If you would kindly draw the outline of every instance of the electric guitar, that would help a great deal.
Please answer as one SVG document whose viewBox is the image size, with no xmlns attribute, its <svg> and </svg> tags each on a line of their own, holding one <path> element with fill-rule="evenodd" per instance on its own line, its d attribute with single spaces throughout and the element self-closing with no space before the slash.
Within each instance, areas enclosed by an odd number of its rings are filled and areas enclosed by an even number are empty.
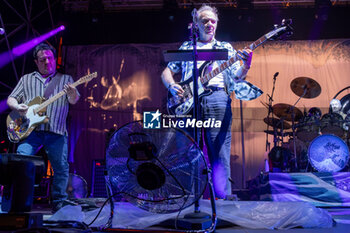
<svg viewBox="0 0 350 233">
<path fill-rule="evenodd" d="M 192 77 L 182 82 L 178 83 L 184 91 L 183 96 L 181 97 L 177 95 L 172 95 L 170 91 L 168 91 L 167 106 L 168 113 L 174 115 L 186 115 L 192 110 L 193 106 L 193 77 Z M 207 83 L 213 78 L 219 74 L 232 65 L 239 65 L 238 62 L 240 62 L 237 56 L 231 58 L 223 63 L 218 67 L 210 72 L 206 72 L 206 68 L 213 62 L 211 61 L 207 61 L 202 64 L 198 70 L 199 75 L 198 82 L 198 94 L 199 98 L 208 95 L 213 91 L 207 88 Z M 267 33 L 248 46 L 252 51 L 264 43 L 269 40 L 273 40 L 281 36 L 286 33 L 291 33 L 292 29 L 290 25 L 292 20 L 283 20 L 281 25 L 275 25 L 275 29 Z"/>
<path fill-rule="evenodd" d="M 40 96 L 38 96 L 31 100 L 28 104 L 28 108 L 27 112 L 25 116 L 21 116 L 18 111 L 12 111 L 8 116 L 6 121 L 7 127 L 7 133 L 8 137 L 11 142 L 17 143 L 22 140 L 29 136 L 31 132 L 35 129 L 36 126 L 45 123 L 49 122 L 49 117 L 45 115 L 46 110 L 47 106 L 66 94 L 63 90 L 58 93 L 47 100 Z M 97 77 L 97 72 L 92 73 L 82 77 L 71 85 L 74 87 L 87 82 Z"/>
</svg>

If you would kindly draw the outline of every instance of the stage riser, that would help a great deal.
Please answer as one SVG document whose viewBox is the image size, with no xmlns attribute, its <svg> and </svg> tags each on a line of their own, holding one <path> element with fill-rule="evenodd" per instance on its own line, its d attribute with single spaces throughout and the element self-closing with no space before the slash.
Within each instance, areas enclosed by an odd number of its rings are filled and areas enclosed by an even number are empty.
<svg viewBox="0 0 350 233">
<path fill-rule="evenodd" d="M 325 207 L 341 206 L 346 207 L 350 206 L 350 172 L 338 172 L 336 173 L 264 173 L 255 179 L 248 182 L 249 187 L 252 199 L 266 201 L 299 201 L 310 202 L 316 206 Z"/>
</svg>

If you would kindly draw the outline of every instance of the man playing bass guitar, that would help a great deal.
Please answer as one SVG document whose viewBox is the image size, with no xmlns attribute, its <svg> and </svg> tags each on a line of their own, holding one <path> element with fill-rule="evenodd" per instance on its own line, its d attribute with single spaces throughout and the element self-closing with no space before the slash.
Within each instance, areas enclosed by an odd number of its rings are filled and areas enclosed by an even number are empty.
<svg viewBox="0 0 350 233">
<path fill-rule="evenodd" d="M 250 67 L 252 58 L 252 50 L 247 48 L 239 51 L 234 50 L 232 46 L 226 42 L 216 40 L 215 35 L 218 22 L 218 16 L 217 9 L 207 5 L 203 5 L 193 15 L 193 22 L 198 25 L 199 34 L 199 38 L 197 42 L 197 49 L 227 49 L 229 58 L 235 57 L 242 62 L 236 63 L 211 79 L 207 84 L 206 88 L 211 90 L 211 95 L 203 96 L 200 100 L 201 118 L 203 121 L 211 118 L 222 122 L 220 129 L 210 128 L 204 128 L 204 134 L 205 142 L 207 146 L 211 167 L 213 171 L 213 182 L 216 197 L 220 198 L 224 198 L 232 193 L 231 189 L 231 185 L 229 181 L 230 175 L 231 126 L 232 122 L 231 100 L 230 95 L 234 90 L 236 94 L 240 94 L 235 85 L 236 81 L 243 79 L 246 75 Z M 183 62 L 170 62 L 162 73 L 161 77 L 164 85 L 166 86 L 173 96 L 184 97 L 185 91 L 180 84 L 175 83 L 173 75 L 182 70 L 182 81 L 192 78 L 193 62 Z M 262 92 L 254 86 L 244 85 L 245 91 L 250 96 L 239 96 L 246 100 L 250 98 L 253 99 L 261 95 Z M 181 45 L 180 50 L 193 50 L 192 41 L 186 41 Z M 206 68 L 210 71 L 220 66 L 225 61 L 214 61 Z M 198 68 L 205 62 L 199 61 Z M 247 87 L 252 89 L 252 91 L 247 91 Z"/>
</svg>

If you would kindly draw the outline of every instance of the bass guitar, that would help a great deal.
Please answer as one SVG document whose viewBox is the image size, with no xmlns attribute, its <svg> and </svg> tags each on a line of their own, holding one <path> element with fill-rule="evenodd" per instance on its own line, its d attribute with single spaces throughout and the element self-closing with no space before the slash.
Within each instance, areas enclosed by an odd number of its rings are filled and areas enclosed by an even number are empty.
<svg viewBox="0 0 350 233">
<path fill-rule="evenodd" d="M 28 108 L 27 112 L 25 116 L 21 116 L 16 110 L 12 111 L 8 116 L 6 121 L 7 127 L 7 133 L 8 137 L 11 142 L 17 143 L 22 140 L 29 136 L 31 132 L 35 129 L 36 126 L 45 123 L 49 122 L 49 117 L 45 115 L 46 110 L 47 106 L 66 94 L 63 90 L 58 93 L 47 100 L 40 96 L 38 96 L 31 100 L 28 104 Z M 74 87 L 87 82 L 97 77 L 97 72 L 92 73 L 82 77 L 71 85 Z"/>
<path fill-rule="evenodd" d="M 194 101 L 193 100 L 193 78 L 189 78 L 182 82 L 178 83 L 184 91 L 183 96 L 181 97 L 177 95 L 172 95 L 170 91 L 168 91 L 167 106 L 168 113 L 174 115 L 186 115 L 192 110 Z M 209 72 L 206 72 L 207 65 L 211 65 L 212 61 L 206 61 L 199 67 L 198 71 L 199 75 L 198 82 L 198 94 L 199 98 L 208 95 L 213 91 L 207 88 L 207 85 L 210 80 L 225 70 L 229 67 L 233 65 L 239 65 L 240 60 L 235 55 L 220 65 L 220 66 Z M 270 31 L 248 46 L 252 51 L 264 43 L 269 40 L 273 40 L 278 38 L 286 33 L 291 33 L 292 29 L 290 25 L 292 20 L 283 20 L 281 25 L 275 25 L 274 30 Z"/>
</svg>

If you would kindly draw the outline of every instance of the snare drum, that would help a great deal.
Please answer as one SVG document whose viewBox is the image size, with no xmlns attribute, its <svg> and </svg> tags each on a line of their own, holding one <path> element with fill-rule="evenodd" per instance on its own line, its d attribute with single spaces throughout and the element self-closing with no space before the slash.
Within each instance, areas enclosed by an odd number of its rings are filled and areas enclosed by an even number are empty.
<svg viewBox="0 0 350 233">
<path fill-rule="evenodd" d="M 309 161 L 313 168 L 320 172 L 337 172 L 341 170 L 348 164 L 349 156 L 349 150 L 345 142 L 340 138 L 334 135 L 327 134 L 325 135 L 321 135 L 314 139 L 309 146 L 308 151 Z"/>
<path fill-rule="evenodd" d="M 343 118 L 340 114 L 336 113 L 330 113 L 323 115 L 321 119 L 321 130 L 322 134 L 331 134 L 341 137 L 344 135 L 343 126 Z"/>
</svg>

